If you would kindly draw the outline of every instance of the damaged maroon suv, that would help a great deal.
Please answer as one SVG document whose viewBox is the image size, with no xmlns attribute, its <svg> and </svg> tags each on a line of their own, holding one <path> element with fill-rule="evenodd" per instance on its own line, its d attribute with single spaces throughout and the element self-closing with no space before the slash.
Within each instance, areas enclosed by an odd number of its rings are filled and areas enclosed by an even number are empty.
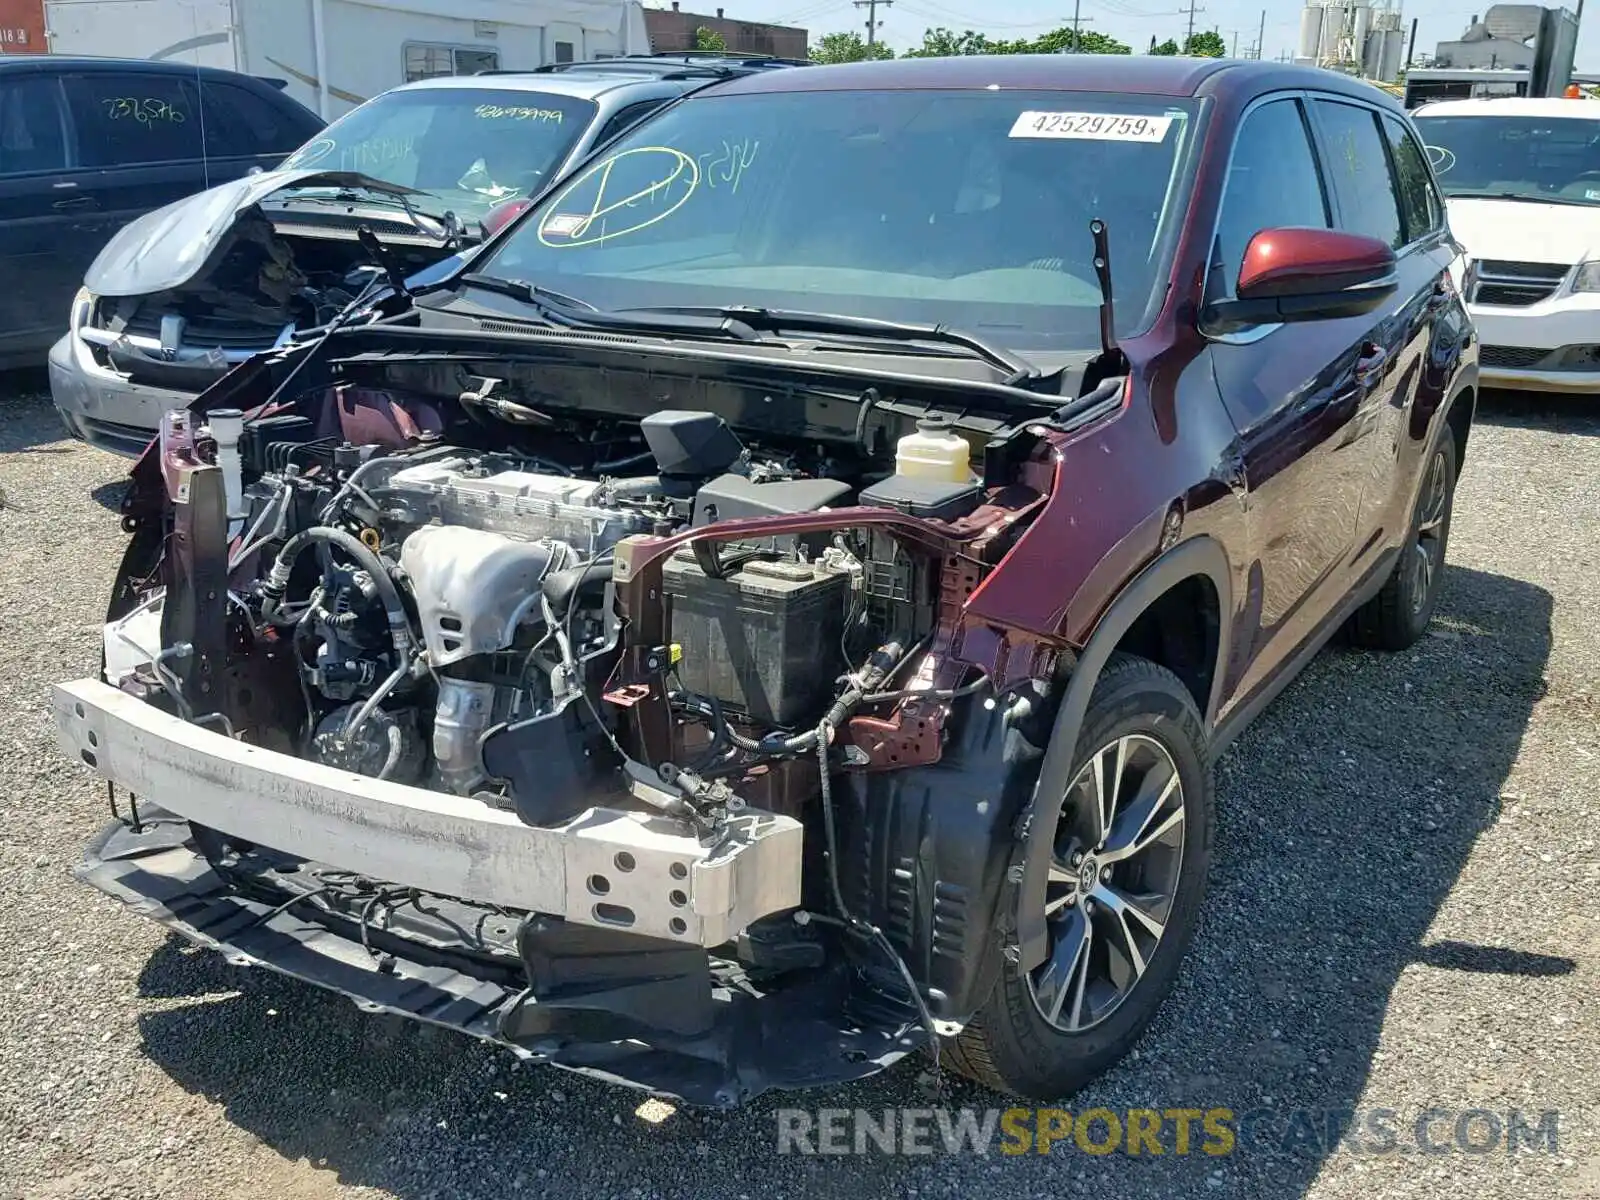
<svg viewBox="0 0 1600 1200">
<path fill-rule="evenodd" d="M 1042 1099 L 1071 1092 L 1128 1051 L 1169 991 L 1197 923 L 1213 841 L 1212 759 L 1334 632 L 1397 649 L 1425 630 L 1440 590 L 1454 487 L 1473 417 L 1477 351 L 1457 290 L 1458 257 L 1425 156 L 1400 109 L 1374 88 L 1330 73 L 1258 63 L 1068 56 L 888 62 L 759 75 L 718 85 L 669 106 L 561 181 L 452 277 L 415 293 L 398 284 L 351 307 L 320 341 L 255 358 L 173 415 L 136 469 L 123 520 L 132 539 L 107 619 L 103 676 L 55 689 L 62 745 L 110 783 L 117 817 L 91 845 L 81 877 L 197 943 L 391 1011 L 495 1040 L 530 1058 L 712 1106 L 870 1074 L 923 1047 L 991 1087 Z"/>
</svg>

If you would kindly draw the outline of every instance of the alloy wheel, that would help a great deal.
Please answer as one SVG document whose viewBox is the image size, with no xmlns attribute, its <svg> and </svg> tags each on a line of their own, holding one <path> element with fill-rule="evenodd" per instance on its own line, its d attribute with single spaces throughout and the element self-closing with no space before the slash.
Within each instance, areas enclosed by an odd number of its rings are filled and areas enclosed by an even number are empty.
<svg viewBox="0 0 1600 1200">
<path fill-rule="evenodd" d="M 1436 575 L 1442 567 L 1445 550 L 1445 526 L 1449 501 L 1444 450 L 1439 448 L 1432 459 L 1419 503 L 1419 519 L 1415 539 L 1410 551 L 1410 568 L 1412 572 L 1411 600 L 1414 612 L 1421 612 L 1428 602 Z"/>
<path fill-rule="evenodd" d="M 1170 752 L 1152 736 L 1130 733 L 1106 745 L 1090 757 L 1066 791 L 1047 879 L 1046 904 L 1049 954 L 1028 976 L 1028 989 L 1041 1016 L 1059 1031 L 1077 1034 L 1106 1020 L 1144 978 L 1169 921 L 1181 871 L 1185 833 L 1184 791 L 1178 768 Z"/>
</svg>

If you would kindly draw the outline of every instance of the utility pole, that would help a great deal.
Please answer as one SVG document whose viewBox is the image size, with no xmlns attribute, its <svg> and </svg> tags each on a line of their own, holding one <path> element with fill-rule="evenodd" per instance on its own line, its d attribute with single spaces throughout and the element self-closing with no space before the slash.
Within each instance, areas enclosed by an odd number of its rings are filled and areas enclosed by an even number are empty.
<svg viewBox="0 0 1600 1200">
<path fill-rule="evenodd" d="M 877 29 L 880 23 L 876 19 L 876 7 L 880 5 L 884 7 L 891 7 L 894 0 L 852 0 L 854 7 L 868 9 L 868 19 L 866 23 L 867 33 L 866 45 L 870 46 L 874 45 Z"/>
<path fill-rule="evenodd" d="M 1264 58 L 1264 34 L 1267 12 L 1263 9 L 1261 15 L 1255 57 L 1258 61 Z"/>
<path fill-rule="evenodd" d="M 1092 23 L 1095 18 L 1081 18 L 1081 0 L 1074 0 L 1074 9 L 1072 19 L 1072 27 L 1073 33 L 1070 53 L 1081 53 L 1081 40 L 1080 27 L 1082 22 L 1086 20 Z"/>
<path fill-rule="evenodd" d="M 1238 31 L 1231 31 L 1231 45 L 1230 58 L 1237 59 L 1238 35 Z"/>
<path fill-rule="evenodd" d="M 1182 48 L 1184 53 L 1188 53 L 1194 34 L 1195 18 L 1197 14 L 1206 11 L 1197 5 L 1197 0 L 1189 0 L 1188 14 L 1188 24 L 1185 42 Z"/>
</svg>

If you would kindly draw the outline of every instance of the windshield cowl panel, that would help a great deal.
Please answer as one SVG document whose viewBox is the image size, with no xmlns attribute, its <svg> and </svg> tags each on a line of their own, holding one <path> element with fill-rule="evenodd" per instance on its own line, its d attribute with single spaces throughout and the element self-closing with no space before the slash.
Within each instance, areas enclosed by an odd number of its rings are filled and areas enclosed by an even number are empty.
<svg viewBox="0 0 1600 1200">
<path fill-rule="evenodd" d="M 811 332 L 764 332 L 752 340 L 719 334 L 709 323 L 701 331 L 652 328 L 649 320 L 657 314 L 620 312 L 602 314 L 619 320 L 619 328 L 587 324 L 584 311 L 566 311 L 556 324 L 538 315 L 532 307 L 496 290 L 474 286 L 455 296 L 436 294 L 420 297 L 417 304 L 423 328 L 441 330 L 483 330 L 486 321 L 499 332 L 547 340 L 574 339 L 577 345 L 618 344 L 626 339 L 640 348 L 678 356 L 758 363 L 794 372 L 798 378 L 819 374 L 857 380 L 865 387 L 890 378 L 914 379 L 937 386 L 961 385 L 1035 393 L 1046 402 L 1060 392 L 1063 375 L 1083 371 L 1093 356 L 1089 351 L 1037 352 L 1028 358 L 1038 376 L 1006 384 L 1007 372 L 971 351 L 933 341 L 899 342 Z M 633 315 L 643 319 L 636 328 L 625 323 Z"/>
<path fill-rule="evenodd" d="M 1056 92 L 908 91 L 701 96 L 681 103 L 629 133 L 551 192 L 475 269 L 485 274 L 543 285 L 604 310 L 741 307 L 808 312 L 957 329 L 987 344 L 1027 352 L 1098 348 L 1101 295 L 1094 269 L 1091 218 L 1107 221 L 1120 334 L 1144 329 L 1165 293 L 1173 243 L 1184 212 L 1195 110 L 1193 103 L 1152 97 Z"/>
</svg>

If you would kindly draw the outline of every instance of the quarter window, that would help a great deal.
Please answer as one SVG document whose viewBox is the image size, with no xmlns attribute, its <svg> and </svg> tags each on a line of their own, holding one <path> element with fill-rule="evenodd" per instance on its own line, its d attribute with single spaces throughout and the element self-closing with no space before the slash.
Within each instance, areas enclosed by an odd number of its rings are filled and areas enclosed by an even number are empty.
<svg viewBox="0 0 1600 1200">
<path fill-rule="evenodd" d="M 202 158 L 201 126 L 194 87 L 189 79 L 177 75 L 99 72 L 66 78 L 68 101 L 76 127 L 82 165 L 90 167 L 107 167 L 190 160 Z"/>
<path fill-rule="evenodd" d="M 1416 139 L 1401 122 L 1391 117 L 1384 117 L 1383 123 L 1394 167 L 1406 230 L 1406 242 L 1413 242 L 1441 228 L 1443 224 L 1443 207 L 1435 188 L 1425 155 Z"/>
<path fill-rule="evenodd" d="M 1329 220 L 1323 186 L 1300 104 L 1292 99 L 1269 102 L 1249 112 L 1240 127 L 1234 147 L 1224 191 L 1217 237 L 1217 257 L 1222 276 L 1215 281 L 1224 296 L 1233 294 L 1246 249 L 1254 235 L 1264 229 L 1291 227 L 1328 228 Z"/>
<path fill-rule="evenodd" d="M 1341 229 L 1373 237 L 1396 249 L 1405 244 L 1400 207 L 1375 111 L 1350 104 L 1319 100 L 1315 102 L 1318 118 L 1327 142 L 1327 169 L 1339 201 Z"/>
</svg>

